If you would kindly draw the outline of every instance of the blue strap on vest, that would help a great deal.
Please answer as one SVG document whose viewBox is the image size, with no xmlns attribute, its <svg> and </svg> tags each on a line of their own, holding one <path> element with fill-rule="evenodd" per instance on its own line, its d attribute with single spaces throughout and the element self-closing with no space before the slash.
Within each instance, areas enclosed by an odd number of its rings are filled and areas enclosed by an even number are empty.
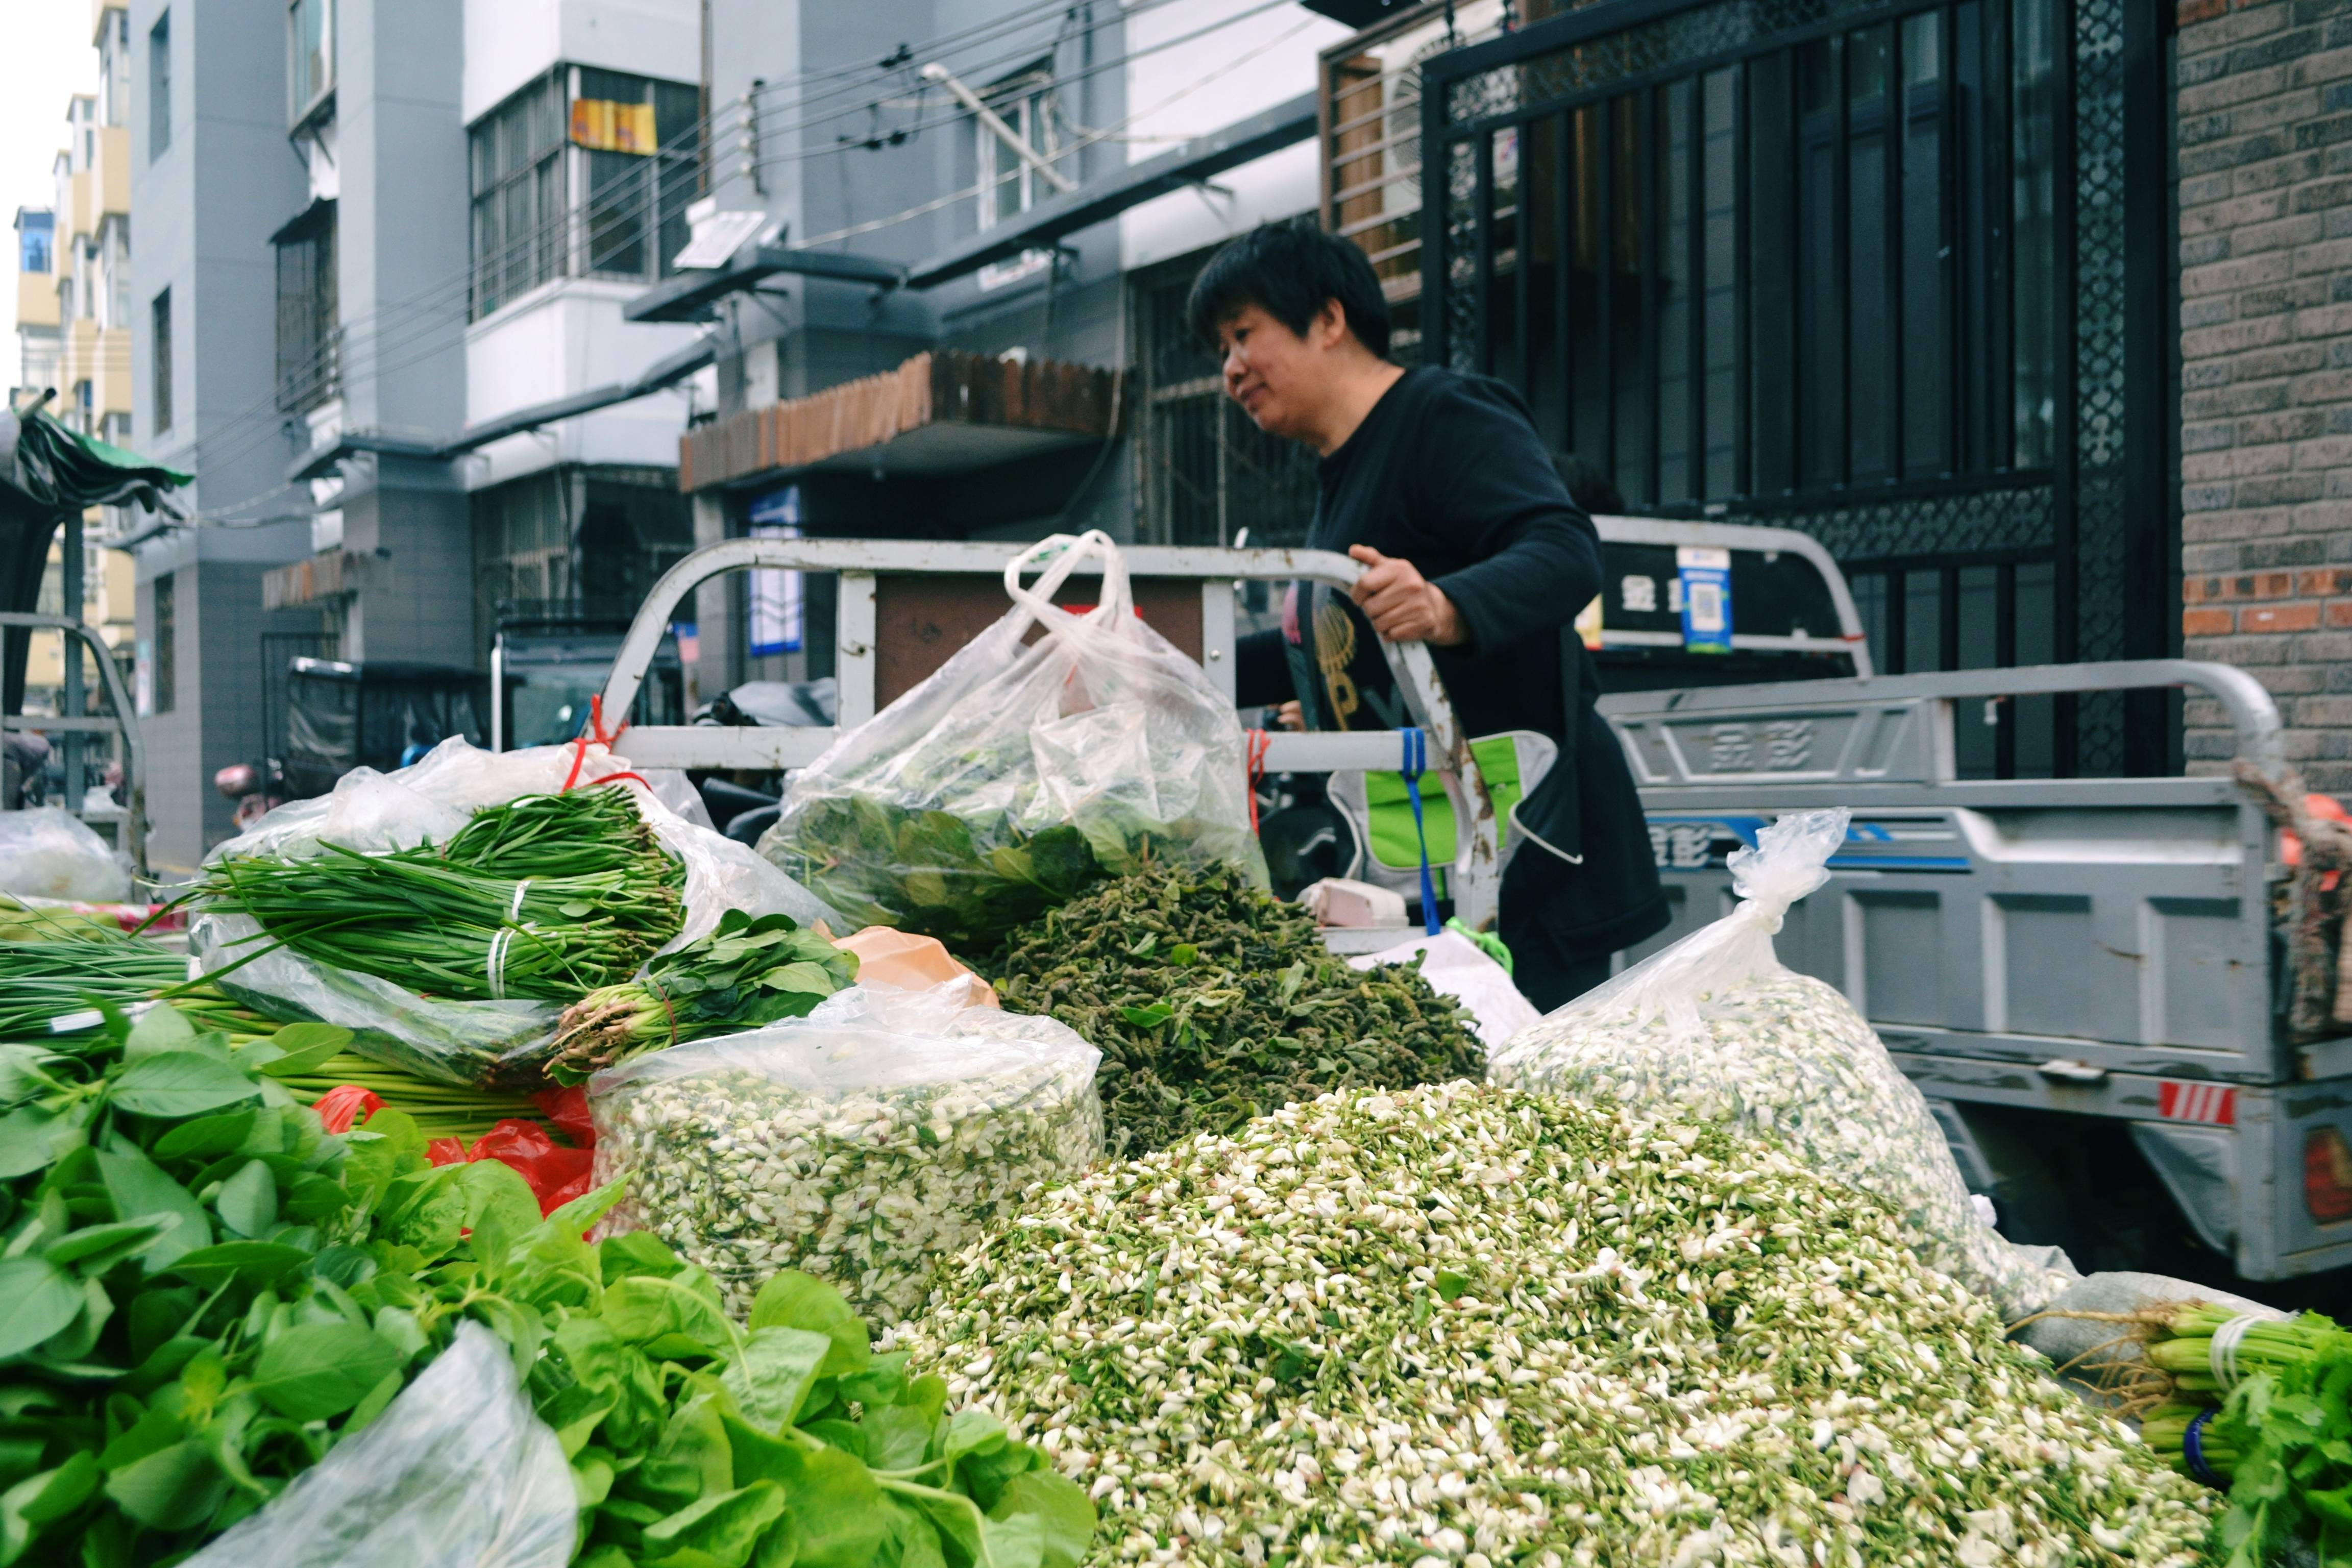
<svg viewBox="0 0 2352 1568">
<path fill-rule="evenodd" d="M 1433 938 L 1443 931 L 1427 847 L 1423 802 L 1418 782 L 1426 765 L 1426 741 L 1423 732 L 1415 726 L 1400 730 L 1403 746 L 1402 773 L 1411 805 L 1418 843 L 1421 899 L 1426 934 Z"/>
</svg>

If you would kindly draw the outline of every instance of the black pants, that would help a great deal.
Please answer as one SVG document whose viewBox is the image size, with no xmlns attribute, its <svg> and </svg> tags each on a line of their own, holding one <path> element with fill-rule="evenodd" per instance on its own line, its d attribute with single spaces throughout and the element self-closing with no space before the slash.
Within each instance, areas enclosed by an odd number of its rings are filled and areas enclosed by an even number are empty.
<svg viewBox="0 0 2352 1568">
<path fill-rule="evenodd" d="M 1570 952 L 1559 944 L 1546 923 L 1538 920 L 1503 922 L 1499 933 L 1513 955 L 1513 982 L 1532 1005 L 1547 1015 L 1610 978 L 1612 953 Z"/>
<path fill-rule="evenodd" d="M 1605 863 L 1639 855 L 1641 871 L 1649 872 L 1647 836 L 1636 845 L 1587 841 L 1588 863 L 1570 867 L 1528 847 L 1514 857 L 1502 880 L 1497 932 L 1513 954 L 1515 984 L 1538 1009 L 1548 1014 L 1609 979 L 1613 953 L 1648 939 L 1668 925 L 1671 912 L 1653 874 L 1638 879 Z M 1636 895 L 1629 908 L 1612 908 L 1605 900 L 1630 889 Z"/>
</svg>

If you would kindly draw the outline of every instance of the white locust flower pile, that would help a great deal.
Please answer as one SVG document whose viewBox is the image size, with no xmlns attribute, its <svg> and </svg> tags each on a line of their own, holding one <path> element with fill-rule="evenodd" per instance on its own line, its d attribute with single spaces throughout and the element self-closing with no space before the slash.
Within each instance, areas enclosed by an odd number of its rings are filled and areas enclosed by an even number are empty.
<svg viewBox="0 0 2352 1568">
<path fill-rule="evenodd" d="M 1500 1564 L 1926 1566 L 2201 1563 L 2210 1504 L 2119 1425 L 2076 1400 L 2005 1339 L 1995 1309 L 1919 1262 L 1890 1213 L 1760 1141 L 1460 1082 L 1392 1093 L 1329 1095 L 1064 1185 L 940 1271 L 929 1310 L 895 1331 L 896 1345 L 951 1370 L 950 1402 L 985 1405 L 1088 1489 L 1101 1514 L 1092 1560 L 1098 1563 Z"/>
<path fill-rule="evenodd" d="M 1870 1026 L 1843 995 L 1821 980 L 1776 968 L 1698 999 L 1698 1026 L 1668 1014 L 1580 999 L 1513 1037 L 1490 1061 L 1490 1079 L 1500 1085 L 1583 1099 L 1600 1098 L 1780 1139 L 1811 1168 L 1893 1207 L 1920 1258 L 1991 1299 L 2011 1321 L 2039 1310 L 2073 1279 L 2042 1267 L 2035 1251 L 2012 1246 L 1977 1215 L 1948 1145 L 1920 1090 L 1897 1068 Z"/>
</svg>

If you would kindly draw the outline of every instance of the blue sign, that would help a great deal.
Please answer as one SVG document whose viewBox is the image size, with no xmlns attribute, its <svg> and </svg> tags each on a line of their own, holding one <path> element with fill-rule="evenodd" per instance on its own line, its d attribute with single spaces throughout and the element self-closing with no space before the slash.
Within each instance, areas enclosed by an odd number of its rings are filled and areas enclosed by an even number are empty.
<svg viewBox="0 0 2352 1568">
<path fill-rule="evenodd" d="M 1732 644 L 1732 616 L 1729 550 L 1722 548 L 1683 546 L 1676 548 L 1684 646 L 1688 652 L 1729 653 Z"/>
<path fill-rule="evenodd" d="M 750 657 L 761 658 L 800 651 L 804 641 L 805 588 L 803 572 L 786 569 L 757 569 L 751 573 L 747 626 Z M 748 510 L 749 534 L 755 538 L 801 538 L 801 496 L 797 486 L 788 486 L 754 497 Z"/>
</svg>

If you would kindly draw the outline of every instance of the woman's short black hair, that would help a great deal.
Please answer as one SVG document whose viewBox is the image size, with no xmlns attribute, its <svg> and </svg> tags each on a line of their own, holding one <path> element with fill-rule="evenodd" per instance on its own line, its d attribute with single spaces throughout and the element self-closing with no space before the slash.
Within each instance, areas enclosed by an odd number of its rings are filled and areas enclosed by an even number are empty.
<svg viewBox="0 0 2352 1568">
<path fill-rule="evenodd" d="M 1349 331 L 1374 355 L 1386 359 L 1391 337 L 1390 311 L 1378 278 L 1363 251 L 1352 242 L 1324 231 L 1312 217 L 1264 225 L 1230 241 L 1212 257 L 1194 283 L 1185 306 L 1188 330 L 1202 342 L 1213 348 L 1220 325 L 1240 309 L 1255 304 L 1301 337 L 1328 300 L 1338 300 Z"/>
</svg>

